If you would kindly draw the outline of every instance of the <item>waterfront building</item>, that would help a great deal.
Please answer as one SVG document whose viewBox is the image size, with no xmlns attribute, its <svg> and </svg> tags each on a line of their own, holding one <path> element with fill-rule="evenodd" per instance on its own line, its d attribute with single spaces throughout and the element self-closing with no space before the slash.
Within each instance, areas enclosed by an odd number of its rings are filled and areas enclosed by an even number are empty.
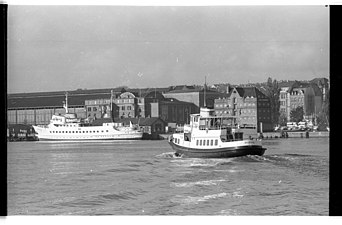
<svg viewBox="0 0 342 225">
<path fill-rule="evenodd" d="M 290 119 L 290 95 L 289 91 L 294 83 L 296 82 L 294 81 L 282 81 L 284 82 L 279 82 L 278 85 L 280 89 L 279 99 L 280 103 L 280 115 L 282 115 L 286 117 L 288 122 Z"/>
<path fill-rule="evenodd" d="M 214 107 L 216 115 L 221 116 L 237 116 L 236 124 L 243 128 L 250 128 L 257 129 L 258 132 L 260 132 L 261 124 L 262 123 L 262 131 L 268 131 L 273 129 L 271 121 L 270 101 L 268 97 L 255 87 L 234 87 L 229 93 L 226 97 L 222 98 L 215 99 L 215 103 Z"/>
<path fill-rule="evenodd" d="M 290 96 L 290 112 L 298 107 L 303 107 L 304 113 L 305 118 L 309 120 L 313 119 L 313 117 L 322 111 L 322 106 L 323 100 L 322 93 L 320 89 L 317 85 L 313 83 L 308 83 L 300 82 L 296 81 L 291 87 L 288 92 L 289 92 Z"/>
<path fill-rule="evenodd" d="M 136 90 L 129 89 L 131 91 L 126 91 L 115 96 L 113 96 L 112 107 L 110 104 L 110 98 L 105 99 L 87 100 L 85 102 L 85 107 L 92 112 L 88 114 L 89 118 L 93 119 L 98 118 L 103 118 L 104 115 L 111 115 L 114 120 L 121 118 L 140 118 L 151 117 L 151 103 L 164 99 L 164 97 L 161 93 L 157 91 L 147 90 L 138 90 L 138 92 L 132 92 Z M 110 107 L 113 108 L 113 112 L 110 112 Z"/>
<path fill-rule="evenodd" d="M 198 108 L 194 103 L 181 101 L 178 100 L 173 98 L 168 98 L 170 99 L 164 98 L 166 99 L 162 100 L 151 103 L 151 116 L 154 117 L 159 117 L 169 124 L 168 125 L 175 128 L 175 124 L 181 125 L 188 124 L 189 122 L 189 118 L 190 114 L 197 112 L 197 108 Z"/>
<path fill-rule="evenodd" d="M 214 107 L 214 100 L 217 98 L 224 96 L 224 94 L 216 91 L 206 89 L 205 91 L 203 87 L 188 86 L 184 85 L 185 86 L 178 86 L 171 91 L 167 92 L 163 94 L 165 98 L 173 98 L 178 100 L 181 101 L 194 103 L 197 107 L 197 109 L 195 113 L 199 113 L 199 109 L 204 106 L 204 95 L 207 108 L 208 107 Z"/>
<path fill-rule="evenodd" d="M 65 110 L 63 107 L 63 103 L 65 99 L 65 91 L 59 91 L 55 92 L 45 92 L 25 93 L 7 94 L 7 120 L 8 124 L 19 124 L 38 125 L 49 124 L 52 115 L 64 114 Z M 68 107 L 70 113 L 76 113 L 78 118 L 87 118 L 88 115 L 85 106 L 85 100 L 90 99 L 101 99 L 110 98 L 111 90 L 115 93 L 119 93 L 123 91 L 121 88 L 117 89 L 97 89 L 85 90 L 80 89 L 73 91 L 68 91 L 69 97 Z"/>
</svg>

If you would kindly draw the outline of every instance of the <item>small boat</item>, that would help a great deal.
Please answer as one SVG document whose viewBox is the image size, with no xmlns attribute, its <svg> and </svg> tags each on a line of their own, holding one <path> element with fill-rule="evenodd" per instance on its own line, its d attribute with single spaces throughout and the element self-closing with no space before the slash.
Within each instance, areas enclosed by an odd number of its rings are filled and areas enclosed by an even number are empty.
<svg viewBox="0 0 342 225">
<path fill-rule="evenodd" d="M 168 137 L 168 142 L 176 152 L 176 156 L 181 156 L 197 158 L 219 158 L 236 157 L 250 155 L 263 155 L 266 149 L 262 147 L 262 140 L 249 138 L 250 139 L 243 139 L 243 133 L 233 125 L 235 125 L 236 117 L 231 116 L 227 117 L 216 116 L 213 109 L 201 108 L 199 114 L 190 114 L 190 124 L 184 126 L 184 131 L 180 133 L 175 133 Z"/>
</svg>

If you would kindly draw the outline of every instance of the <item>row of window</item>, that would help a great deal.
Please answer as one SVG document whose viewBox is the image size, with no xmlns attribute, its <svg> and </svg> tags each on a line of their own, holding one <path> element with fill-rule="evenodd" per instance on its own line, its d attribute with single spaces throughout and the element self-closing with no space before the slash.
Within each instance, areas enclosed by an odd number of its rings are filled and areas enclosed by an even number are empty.
<svg viewBox="0 0 342 225">
<path fill-rule="evenodd" d="M 212 139 L 210 140 L 196 140 L 196 145 L 199 146 L 213 146 L 213 145 L 217 146 L 218 145 L 218 141 L 216 138 L 215 141 Z M 176 138 L 174 138 L 174 143 L 178 144 L 180 143 L 180 139 Z"/>
<path fill-rule="evenodd" d="M 218 145 L 218 141 L 219 140 L 215 139 L 215 143 L 213 139 L 209 140 L 196 140 L 196 145 L 199 146 L 197 145 L 202 146 L 213 146 L 213 145 L 217 146 Z"/>
<path fill-rule="evenodd" d="M 117 99 L 113 101 L 116 103 L 134 103 L 134 99 Z"/>
<path fill-rule="evenodd" d="M 100 133 L 99 129 L 98 131 L 50 131 L 50 133 Z M 101 130 L 102 133 L 106 131 L 102 130 Z M 106 132 L 109 132 L 107 129 Z"/>
<path fill-rule="evenodd" d="M 218 108 L 226 108 L 226 107 L 230 108 L 233 106 L 229 104 L 216 104 L 215 107 Z M 255 106 L 255 103 L 242 103 L 238 105 L 242 107 L 243 106 L 247 107 L 248 106 Z"/>
</svg>

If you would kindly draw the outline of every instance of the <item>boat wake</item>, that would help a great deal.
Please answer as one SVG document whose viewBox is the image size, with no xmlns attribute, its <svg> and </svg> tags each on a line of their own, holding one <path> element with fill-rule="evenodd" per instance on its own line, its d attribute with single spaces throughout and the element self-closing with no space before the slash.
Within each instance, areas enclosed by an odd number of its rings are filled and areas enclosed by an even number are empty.
<svg viewBox="0 0 342 225">
<path fill-rule="evenodd" d="M 208 167 L 216 167 L 221 165 L 225 165 L 232 164 L 233 160 L 233 158 L 215 159 L 196 158 L 183 158 L 179 159 L 175 159 L 170 162 L 174 163 L 176 166 L 183 167 L 199 168 Z"/>
<path fill-rule="evenodd" d="M 172 186 L 177 187 L 184 187 L 186 188 L 196 186 L 214 186 L 218 185 L 223 182 L 228 181 L 224 179 L 219 179 L 221 180 L 205 180 L 193 182 L 182 182 L 178 183 L 176 182 L 172 184 Z"/>
<path fill-rule="evenodd" d="M 167 153 L 162 153 L 158 155 L 154 156 L 157 158 L 182 158 L 182 156 L 177 154 L 174 152 L 165 152 Z"/>
</svg>

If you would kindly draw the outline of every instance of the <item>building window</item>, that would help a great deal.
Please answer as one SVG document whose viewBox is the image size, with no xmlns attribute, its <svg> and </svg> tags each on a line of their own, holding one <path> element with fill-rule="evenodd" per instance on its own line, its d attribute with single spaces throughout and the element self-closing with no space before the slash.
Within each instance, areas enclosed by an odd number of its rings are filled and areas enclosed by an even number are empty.
<svg viewBox="0 0 342 225">
<path fill-rule="evenodd" d="M 91 107 L 88 107 L 87 110 L 88 112 L 91 111 Z"/>
<path fill-rule="evenodd" d="M 97 111 L 97 108 L 95 107 L 93 107 L 93 111 Z"/>
</svg>

